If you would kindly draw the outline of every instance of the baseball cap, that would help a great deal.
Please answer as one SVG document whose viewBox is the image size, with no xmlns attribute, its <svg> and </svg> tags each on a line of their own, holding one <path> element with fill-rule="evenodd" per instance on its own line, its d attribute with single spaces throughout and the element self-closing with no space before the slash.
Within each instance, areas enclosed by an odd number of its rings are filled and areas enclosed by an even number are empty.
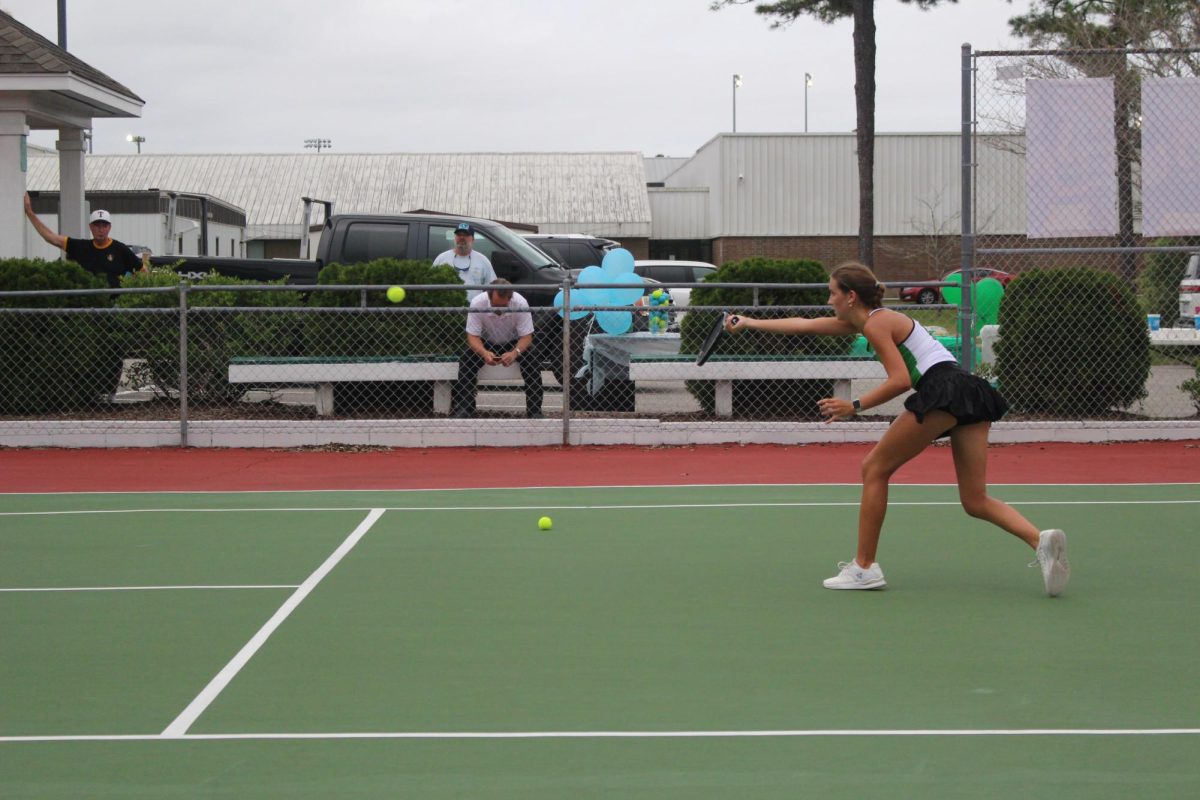
<svg viewBox="0 0 1200 800">
<path fill-rule="evenodd" d="M 108 211 L 104 210 L 96 210 L 90 214 L 89 224 L 99 222 L 106 222 L 111 224 L 111 217 Z"/>
<path fill-rule="evenodd" d="M 473 227 L 467 222 L 462 222 L 457 225 L 455 232 L 457 234 L 463 234 L 474 237 L 475 233 Z"/>
</svg>

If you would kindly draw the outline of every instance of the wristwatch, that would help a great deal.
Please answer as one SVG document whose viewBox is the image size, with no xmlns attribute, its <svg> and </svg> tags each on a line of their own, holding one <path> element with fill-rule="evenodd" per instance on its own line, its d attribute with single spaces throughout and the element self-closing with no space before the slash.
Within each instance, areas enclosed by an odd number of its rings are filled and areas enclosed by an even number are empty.
<svg viewBox="0 0 1200 800">
<path fill-rule="evenodd" d="M 852 400 L 852 405 L 854 413 L 858 414 L 861 410 L 861 403 L 860 399 L 856 398 Z"/>
</svg>

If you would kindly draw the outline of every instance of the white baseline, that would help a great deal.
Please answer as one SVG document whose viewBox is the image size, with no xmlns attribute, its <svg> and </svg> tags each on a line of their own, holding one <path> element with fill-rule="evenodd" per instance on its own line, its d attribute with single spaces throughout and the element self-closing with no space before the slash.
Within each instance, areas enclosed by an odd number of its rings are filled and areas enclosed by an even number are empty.
<svg viewBox="0 0 1200 800">
<path fill-rule="evenodd" d="M 155 735 L 151 734 L 0 736 L 0 743 L 33 742 L 140 741 L 173 740 L 383 740 L 396 739 L 425 740 L 520 739 L 642 739 L 769 738 L 900 737 L 1009 737 L 1032 736 L 1163 736 L 1200 735 L 1200 728 L 1111 728 L 1101 729 L 1079 728 L 1030 728 L 1026 729 L 895 729 L 725 730 L 697 731 L 491 731 L 469 732 L 332 732 L 254 733 Z"/>
</svg>

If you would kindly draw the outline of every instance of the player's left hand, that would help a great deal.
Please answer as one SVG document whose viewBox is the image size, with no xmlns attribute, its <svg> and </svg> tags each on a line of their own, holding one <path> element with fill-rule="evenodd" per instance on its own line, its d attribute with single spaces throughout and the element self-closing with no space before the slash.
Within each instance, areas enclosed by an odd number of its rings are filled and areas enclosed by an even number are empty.
<svg viewBox="0 0 1200 800">
<path fill-rule="evenodd" d="M 848 418 L 854 415 L 854 409 L 851 401 L 838 398 L 825 398 L 820 400 L 818 404 L 820 413 L 825 419 L 826 423 L 830 423 L 839 419 Z"/>
<path fill-rule="evenodd" d="M 504 366 L 509 366 L 515 362 L 517 357 L 516 351 L 511 350 L 504 353 L 499 359 L 500 364 Z"/>
</svg>

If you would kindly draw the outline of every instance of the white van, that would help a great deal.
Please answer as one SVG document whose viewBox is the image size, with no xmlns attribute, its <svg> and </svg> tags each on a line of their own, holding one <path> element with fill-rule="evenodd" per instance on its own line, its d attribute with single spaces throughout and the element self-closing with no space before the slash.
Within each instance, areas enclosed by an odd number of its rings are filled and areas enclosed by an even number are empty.
<svg viewBox="0 0 1200 800">
<path fill-rule="evenodd" d="M 1200 315 L 1200 253 L 1193 253 L 1190 257 L 1180 286 L 1179 305 L 1180 322 L 1184 324 L 1191 323 L 1200 327 L 1200 323 L 1196 323 L 1194 318 Z"/>
</svg>

